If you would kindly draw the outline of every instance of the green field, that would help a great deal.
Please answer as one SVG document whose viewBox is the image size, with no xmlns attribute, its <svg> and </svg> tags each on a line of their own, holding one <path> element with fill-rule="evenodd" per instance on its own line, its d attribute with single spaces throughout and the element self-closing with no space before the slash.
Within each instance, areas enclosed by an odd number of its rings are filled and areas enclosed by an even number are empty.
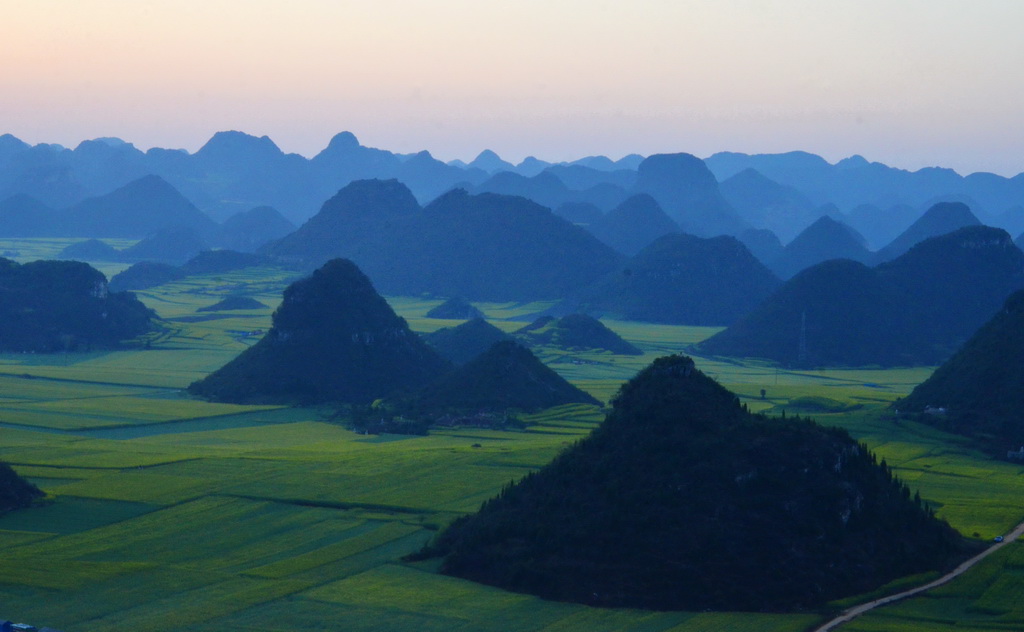
<svg viewBox="0 0 1024 632">
<path fill-rule="evenodd" d="M 331 421 L 331 410 L 221 405 L 190 400 L 180 390 L 230 359 L 259 337 L 239 334 L 267 329 L 281 290 L 295 273 L 264 268 L 187 279 L 139 293 L 166 321 L 162 332 L 138 350 L 70 355 L 9 354 L 0 356 L 0 457 L 51 495 L 49 505 L 0 517 L 0 617 L 73 631 L 172 630 L 481 630 L 804 631 L 825 615 L 602 610 L 541 600 L 436 574 L 434 562 L 403 563 L 453 517 L 472 511 L 504 485 L 541 466 L 600 422 L 603 413 L 594 406 L 564 406 L 529 417 L 526 431 L 509 432 L 469 428 L 439 431 L 425 437 L 358 435 Z M 930 368 L 786 371 L 761 362 L 697 357 L 697 366 L 739 394 L 749 408 L 776 414 L 812 414 L 822 423 L 844 426 L 878 453 L 945 518 L 967 535 L 990 540 L 1024 518 L 1024 467 L 990 460 L 958 438 L 886 415 L 885 406 L 929 375 Z M 888 606 L 843 628 L 851 630 L 1007 630 L 1024 628 L 1024 547 L 1013 545 L 954 582 L 923 597 Z M 636 357 L 542 349 L 539 355 L 561 374 L 607 403 L 620 385 L 657 356 L 681 351 L 718 330 L 610 321 L 608 326 L 646 352 Z M 442 298 L 400 297 L 391 302 L 415 329 L 424 332 L 457 323 L 424 317 Z M 551 303 L 479 305 L 491 320 L 506 331 L 520 327 Z M 221 316 L 195 310 L 232 293 L 254 296 L 268 307 Z M 65 245 L 20 240 L 11 250 L 54 253 Z"/>
</svg>

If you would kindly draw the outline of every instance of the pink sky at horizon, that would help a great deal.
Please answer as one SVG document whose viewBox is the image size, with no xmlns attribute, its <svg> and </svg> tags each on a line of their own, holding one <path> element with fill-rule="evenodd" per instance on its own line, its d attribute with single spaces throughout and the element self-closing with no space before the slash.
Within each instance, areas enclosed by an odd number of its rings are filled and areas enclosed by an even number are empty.
<svg viewBox="0 0 1024 632">
<path fill-rule="evenodd" d="M 30 143 L 51 142 L 73 147 L 89 137 L 117 136 L 143 149 L 155 146 L 196 150 L 216 132 L 233 129 L 271 138 L 285 151 L 315 156 L 338 131 L 351 130 L 363 144 L 405 153 L 426 149 L 438 158 L 470 160 L 486 148 L 515 163 L 530 154 L 553 162 L 602 153 L 609 156 L 684 151 L 704 157 L 721 150 L 768 154 L 801 149 L 834 161 L 854 154 L 910 170 L 931 166 L 1014 175 L 1024 170 L 1024 127 L 1018 123 L 1024 83 L 1014 79 L 1024 55 L 1024 4 L 1013 0 L 924 0 L 844 2 L 725 0 L 720 2 L 643 0 L 627 3 L 539 0 L 476 2 L 464 0 L 348 2 L 343 0 L 249 1 L 8 0 L 0 33 L 0 129 Z"/>
</svg>

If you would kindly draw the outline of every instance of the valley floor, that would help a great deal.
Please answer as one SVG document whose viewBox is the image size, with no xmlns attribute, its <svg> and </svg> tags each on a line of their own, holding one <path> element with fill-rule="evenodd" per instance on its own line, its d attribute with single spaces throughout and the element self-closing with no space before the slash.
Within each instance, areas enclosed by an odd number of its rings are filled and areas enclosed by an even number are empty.
<svg viewBox="0 0 1024 632">
<path fill-rule="evenodd" d="M 187 399 L 180 390 L 234 356 L 253 340 L 246 333 L 268 329 L 272 308 L 234 313 L 228 318 L 197 319 L 197 309 L 241 288 L 270 307 L 276 304 L 288 275 L 270 269 L 188 279 L 139 294 L 169 322 L 169 329 L 138 351 L 63 355 L 0 355 L 0 457 L 51 495 L 50 505 L 0 517 L 0 617 L 73 632 L 188 629 L 201 631 L 250 630 L 639 630 L 689 632 L 736 630 L 801 632 L 826 621 L 827 613 L 781 614 L 603 610 L 546 601 L 436 574 L 433 563 L 402 563 L 454 517 L 474 510 L 507 483 L 540 466 L 601 422 L 602 411 L 592 406 L 563 406 L 534 416 L 526 431 L 506 432 L 469 428 L 437 431 L 426 437 L 357 435 L 330 419 L 332 411 L 214 404 Z M 967 536 L 988 541 L 1024 519 L 1024 467 L 990 460 L 958 438 L 886 415 L 885 406 L 928 376 L 930 368 L 788 372 L 762 363 L 697 357 L 697 366 L 740 395 L 751 410 L 814 416 L 821 423 L 843 425 L 880 455 L 949 522 Z M 952 582 L 922 596 L 881 608 L 844 626 L 842 630 L 1003 630 L 1024 628 L 1024 546 L 1013 542 Z M 540 357 L 567 378 L 607 403 L 620 384 L 657 356 L 678 352 L 716 330 L 613 322 L 606 324 L 646 352 L 638 357 L 544 349 Z M 452 324 L 422 316 L 441 300 L 395 298 L 391 303 L 418 331 Z M 511 331 L 545 305 L 481 305 L 494 323 Z M 895 582 L 889 593 L 934 578 L 924 575 Z M 872 595 L 834 605 L 836 611 Z"/>
</svg>

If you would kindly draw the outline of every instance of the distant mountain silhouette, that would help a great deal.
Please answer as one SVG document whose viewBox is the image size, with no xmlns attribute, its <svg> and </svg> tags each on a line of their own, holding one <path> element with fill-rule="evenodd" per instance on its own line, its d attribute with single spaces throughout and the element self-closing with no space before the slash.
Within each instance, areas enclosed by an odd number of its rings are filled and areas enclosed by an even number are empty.
<svg viewBox="0 0 1024 632">
<path fill-rule="evenodd" d="M 47 206 L 38 200 L 26 194 L 17 194 L 0 202 L 0 237 L 38 237 L 52 235 L 54 224 L 59 221 L 57 212 Z"/>
<path fill-rule="evenodd" d="M 277 256 L 304 261 L 309 264 L 318 265 L 334 257 L 354 257 L 366 244 L 382 238 L 399 219 L 418 213 L 421 209 L 407 186 L 393 180 L 363 180 L 352 182 L 324 203 L 319 213 L 312 217 L 297 230 L 281 239 L 268 245 L 260 250 Z"/>
<path fill-rule="evenodd" d="M 273 326 L 265 337 L 220 369 L 189 386 L 190 393 L 216 401 L 262 403 L 366 403 L 420 386 L 448 369 L 450 365 L 425 344 L 375 291 L 369 280 L 350 260 L 334 259 L 315 271 L 312 276 L 293 283 L 285 290 L 283 301 L 273 316 Z"/>
<path fill-rule="evenodd" d="M 250 297 L 244 296 L 229 296 L 216 303 L 195 309 L 198 312 L 211 312 L 222 311 L 243 310 L 264 309 L 268 306 Z"/>
<path fill-rule="evenodd" d="M 473 189 L 473 193 L 494 193 L 503 195 L 524 197 L 548 208 L 556 208 L 571 200 L 573 196 L 571 191 L 562 180 L 546 169 L 544 172 L 532 177 L 526 177 L 513 172 L 500 172 L 481 183 Z"/>
<path fill-rule="evenodd" d="M 531 352 L 514 341 L 506 340 L 494 343 L 488 350 L 423 388 L 416 398 L 416 406 L 422 410 L 502 411 L 508 409 L 532 412 L 564 404 L 576 403 L 599 404 L 596 399 L 572 385 L 535 357 Z"/>
<path fill-rule="evenodd" d="M 382 291 L 391 294 L 416 294 L 427 292 L 476 300 L 526 300 L 559 298 L 615 268 L 621 257 L 584 230 L 552 214 L 550 210 L 522 198 L 491 194 L 470 195 L 461 190 L 450 191 L 420 211 L 406 188 L 398 182 L 362 181 L 347 186 L 301 229 L 265 249 L 270 254 L 314 263 L 330 256 L 349 256 L 360 265 Z"/>
<path fill-rule="evenodd" d="M 229 249 L 244 252 L 253 252 L 266 243 L 279 239 L 292 232 L 296 229 L 295 225 L 282 216 L 276 209 L 266 206 L 262 206 L 238 213 L 228 218 L 221 226 L 215 241 L 220 246 Z"/>
<path fill-rule="evenodd" d="M 438 198 L 391 235 L 387 243 L 376 243 L 373 256 L 363 256 L 368 272 L 387 291 L 399 294 L 414 294 L 425 291 L 477 300 L 519 300 L 558 298 L 612 270 L 620 260 L 620 256 L 584 230 L 552 214 L 550 210 L 521 198 L 490 194 L 471 195 L 457 190 Z"/>
<path fill-rule="evenodd" d="M 621 389 L 607 418 L 591 435 L 566 449 L 552 462 L 485 502 L 478 513 L 455 520 L 422 554 L 443 556 L 441 572 L 552 600 L 571 601 L 596 606 L 654 609 L 780 611 L 809 609 L 842 597 L 864 593 L 901 576 L 947 567 L 960 550 L 960 538 L 953 529 L 933 517 L 887 467 L 840 428 L 823 428 L 808 420 L 768 418 L 747 413 L 737 397 L 694 368 L 692 359 L 675 356 L 658 359 Z"/>
<path fill-rule="evenodd" d="M 649 156 L 638 166 L 638 174 L 633 189 L 634 193 L 647 193 L 656 200 L 665 212 L 687 232 L 700 236 L 714 236 L 724 234 L 737 234 L 746 227 L 722 195 L 717 181 L 703 161 L 690 154 L 680 153 L 676 154 L 660 154 Z"/>
<path fill-rule="evenodd" d="M 973 226 L 982 224 L 964 203 L 952 202 L 941 202 L 931 207 L 907 229 L 877 253 L 876 260 L 880 262 L 892 260 L 906 252 L 916 244 L 929 238 L 949 233 L 965 226 Z"/>
<path fill-rule="evenodd" d="M 626 319 L 673 324 L 704 325 L 727 325 L 751 310 L 779 286 L 780 281 L 735 238 L 724 236 L 706 239 L 680 233 L 662 236 L 616 270 L 575 295 L 581 310 L 590 313 L 605 313 Z"/>
<path fill-rule="evenodd" d="M 160 229 L 140 241 L 134 245 L 121 251 L 120 255 L 122 260 L 130 262 L 147 261 L 155 261 L 169 263 L 183 263 L 208 248 L 207 244 L 194 228 L 186 226 L 175 226 Z"/>
<path fill-rule="evenodd" d="M 779 184 L 769 179 L 754 169 L 748 168 L 720 183 L 721 193 L 728 203 L 735 209 L 738 216 L 749 225 L 756 228 L 767 228 L 784 240 L 788 241 L 818 218 L 814 204 L 795 188 Z"/>
<path fill-rule="evenodd" d="M 74 243 L 64 248 L 58 255 L 57 259 L 66 259 L 82 261 L 121 261 L 121 252 L 117 249 L 97 239 L 94 238 Z"/>
<path fill-rule="evenodd" d="M 152 328 L 152 312 L 130 293 L 110 292 L 104 275 L 87 264 L 76 261 L 36 261 L 21 265 L 6 259 L 0 259 L 0 321 L 4 324 L 0 331 L 0 350 L 11 352 L 50 352 L 118 347 L 122 341 L 141 335 Z"/>
<path fill-rule="evenodd" d="M 37 499 L 42 498 L 45 494 L 37 487 L 17 474 L 7 463 L 0 462 L 0 516 L 12 511 L 29 507 Z"/>
<path fill-rule="evenodd" d="M 576 162 L 572 164 L 551 165 L 544 172 L 555 176 L 571 190 L 583 192 L 604 185 L 608 185 L 624 191 L 629 189 L 634 185 L 637 178 L 636 167 L 629 169 L 616 168 L 613 163 L 611 169 L 600 169 Z"/>
<path fill-rule="evenodd" d="M 598 320 L 585 314 L 570 314 L 557 319 L 544 317 L 515 332 L 520 338 L 532 345 L 548 345 L 568 350 L 606 350 L 616 354 L 631 355 L 642 355 L 642 351 L 622 338 Z"/>
<path fill-rule="evenodd" d="M 112 237 L 141 238 L 160 230 L 173 227 L 188 227 L 203 236 L 213 235 L 217 228 L 215 223 L 159 176 L 145 176 L 105 195 L 84 200 L 60 214 L 62 225 L 55 227 L 51 235 L 59 236 Z"/>
<path fill-rule="evenodd" d="M 460 297 L 451 297 L 443 303 L 433 308 L 425 314 L 429 318 L 459 320 L 468 320 L 482 318 L 484 314 L 469 302 Z"/>
<path fill-rule="evenodd" d="M 656 239 L 664 235 L 681 231 L 678 225 L 668 217 L 653 198 L 645 194 L 640 194 L 626 200 L 590 225 L 587 229 L 599 239 L 624 255 L 633 256 Z"/>
<path fill-rule="evenodd" d="M 115 292 L 141 290 L 165 284 L 182 278 L 186 275 L 176 266 L 170 264 L 148 261 L 144 261 L 135 264 L 115 275 L 110 281 L 110 290 Z"/>
<path fill-rule="evenodd" d="M 861 204 L 851 210 L 845 217 L 843 221 L 864 236 L 868 243 L 869 250 L 878 250 L 888 244 L 920 217 L 921 211 L 911 206 L 903 204 L 889 207 L 885 209 L 869 204 Z"/>
<path fill-rule="evenodd" d="M 999 211 L 1020 203 L 1024 196 L 1024 177 L 1006 178 L 988 173 L 977 173 L 962 177 L 951 169 L 931 167 L 912 172 L 868 161 L 857 155 L 832 165 L 819 156 L 803 152 L 791 152 L 783 154 L 748 155 L 733 153 L 718 153 L 706 159 L 707 164 L 719 180 L 724 180 L 748 168 L 753 168 L 772 180 L 798 189 L 818 205 L 831 201 L 846 211 L 863 204 L 870 204 L 884 209 L 897 205 L 908 205 L 915 208 L 928 207 L 938 198 L 951 199 L 954 195 L 972 199 L 983 207 Z"/>
<path fill-rule="evenodd" d="M 993 312 L 1008 294 L 1024 286 L 1024 255 L 1002 230 L 976 225 L 924 241 L 895 260 L 873 268 L 848 260 L 830 260 L 797 274 L 747 316 L 699 345 L 701 351 L 719 355 L 768 358 L 791 366 L 855 365 L 920 365 L 942 362 Z"/>
<path fill-rule="evenodd" d="M 296 225 L 314 215 L 323 201 L 352 180 L 398 178 L 407 185 L 422 205 L 455 186 L 471 190 L 492 175 L 483 169 L 456 161 L 446 165 L 426 152 L 404 154 L 363 146 L 351 132 L 340 132 L 313 158 L 284 153 L 270 138 L 237 131 L 215 133 L 201 149 L 193 154 L 181 149 L 153 148 L 143 153 L 128 142 L 109 137 L 85 140 L 72 150 L 55 144 L 29 145 L 6 133 L 0 143 L 0 200 L 19 194 L 29 195 L 52 209 L 64 209 L 91 197 L 100 196 L 151 173 L 165 179 L 207 215 L 219 221 L 256 206 L 272 206 Z M 723 182 L 747 169 L 754 169 L 779 185 L 796 189 L 816 205 L 832 202 L 845 212 L 865 203 L 886 209 L 900 204 L 918 208 L 935 199 L 970 199 L 980 219 L 1016 232 L 1014 225 L 1000 223 L 997 218 L 1024 199 L 1024 178 L 1006 178 L 981 172 L 963 177 L 948 169 L 928 168 L 911 173 L 853 156 L 833 165 L 810 153 L 797 152 L 773 155 L 717 154 L 706 159 L 707 167 Z M 615 162 L 604 156 L 590 156 L 566 163 L 554 164 L 531 157 L 514 167 L 515 173 L 530 178 L 550 168 L 568 186 L 571 201 L 593 203 L 606 212 L 633 193 L 645 192 L 626 183 L 639 178 L 638 170 L 644 159 L 633 153 Z M 876 248 L 879 242 L 865 227 L 851 222 Z M 982 207 L 991 211 L 992 217 L 980 215 Z M 664 207 L 674 219 L 675 209 Z M 243 244 L 226 244 L 239 249 Z"/>
<path fill-rule="evenodd" d="M 783 247 L 778 237 L 771 231 L 767 229 L 747 229 L 737 234 L 737 239 L 747 247 L 750 251 L 758 260 L 767 265 L 783 253 Z"/>
<path fill-rule="evenodd" d="M 516 166 L 516 172 L 523 176 L 530 177 L 538 174 L 551 165 L 551 163 L 538 159 L 533 156 L 528 156 Z"/>
<path fill-rule="evenodd" d="M 494 343 L 514 339 L 479 316 L 455 327 L 443 328 L 429 334 L 424 334 L 424 339 L 442 356 L 457 365 L 463 365 L 488 350 Z"/>
<path fill-rule="evenodd" d="M 782 253 L 768 266 L 783 279 L 789 278 L 798 272 L 826 260 L 843 258 L 865 263 L 871 259 L 872 253 L 867 249 L 865 240 L 856 230 L 827 216 L 823 216 L 799 234 L 784 248 Z"/>
<path fill-rule="evenodd" d="M 924 382 L 916 387 L 911 394 L 893 405 L 901 413 L 921 413 L 920 420 L 952 432 L 975 437 L 996 450 L 1017 450 L 1024 442 L 1024 425 L 1020 412 L 1024 407 L 1024 336 L 1024 291 L 1018 291 L 1009 297 L 1002 308 Z"/>
<path fill-rule="evenodd" d="M 589 226 L 600 222 L 604 214 L 601 209 L 593 204 L 584 202 L 567 202 L 553 209 L 555 214 L 573 223 L 585 225 Z"/>
<path fill-rule="evenodd" d="M 491 174 L 501 171 L 515 171 L 515 166 L 510 163 L 503 160 L 493 151 L 485 149 L 471 162 L 467 166 L 471 168 L 476 168 Z"/>
</svg>

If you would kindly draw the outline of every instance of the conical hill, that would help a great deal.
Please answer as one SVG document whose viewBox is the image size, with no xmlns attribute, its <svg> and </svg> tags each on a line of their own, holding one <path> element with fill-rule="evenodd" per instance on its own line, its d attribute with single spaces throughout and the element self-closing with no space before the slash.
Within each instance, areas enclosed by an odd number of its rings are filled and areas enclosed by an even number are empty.
<svg viewBox="0 0 1024 632">
<path fill-rule="evenodd" d="M 442 532 L 425 552 L 445 555 L 442 572 L 546 598 L 604 606 L 659 609 L 780 611 L 813 607 L 841 597 L 862 593 L 900 577 L 943 567 L 959 547 L 957 533 L 909 497 L 909 491 L 842 429 L 821 427 L 807 420 L 768 418 L 747 413 L 734 395 L 696 369 L 689 358 L 674 356 L 659 359 L 623 387 L 603 425 L 544 467 L 484 503 L 479 513 L 459 519 Z"/>
<path fill-rule="evenodd" d="M 624 339 L 597 319 L 584 314 L 570 314 L 558 319 L 543 317 L 515 332 L 531 344 L 549 345 L 570 350 L 584 350 L 589 349 L 606 350 L 616 354 L 631 355 L 642 355 L 642 351 Z"/>
<path fill-rule="evenodd" d="M 459 320 L 467 320 L 483 318 L 484 314 L 470 302 L 461 297 L 451 297 L 443 303 L 433 308 L 425 314 L 429 318 Z"/>
<path fill-rule="evenodd" d="M 475 318 L 455 327 L 443 328 L 424 336 L 425 340 L 441 355 L 456 364 L 464 364 L 475 358 L 489 349 L 493 344 L 506 340 L 512 340 L 511 336 L 502 331 L 482 318 Z"/>
<path fill-rule="evenodd" d="M 421 340 L 374 289 L 367 277 L 349 260 L 335 259 L 326 263 L 309 277 L 295 282 L 285 290 L 282 303 L 273 316 L 273 326 L 265 337 L 220 369 L 189 387 L 191 393 L 216 401 L 263 403 L 310 403 L 333 402 L 365 403 L 422 385 L 451 366 Z"/>
<path fill-rule="evenodd" d="M 495 343 L 484 353 L 423 389 L 417 399 L 417 406 L 425 411 L 458 410 L 484 410 L 495 411 L 514 409 L 530 412 L 570 403 L 600 404 L 592 396 L 578 389 L 540 361 L 531 352 L 514 341 L 508 340 Z"/>
</svg>

